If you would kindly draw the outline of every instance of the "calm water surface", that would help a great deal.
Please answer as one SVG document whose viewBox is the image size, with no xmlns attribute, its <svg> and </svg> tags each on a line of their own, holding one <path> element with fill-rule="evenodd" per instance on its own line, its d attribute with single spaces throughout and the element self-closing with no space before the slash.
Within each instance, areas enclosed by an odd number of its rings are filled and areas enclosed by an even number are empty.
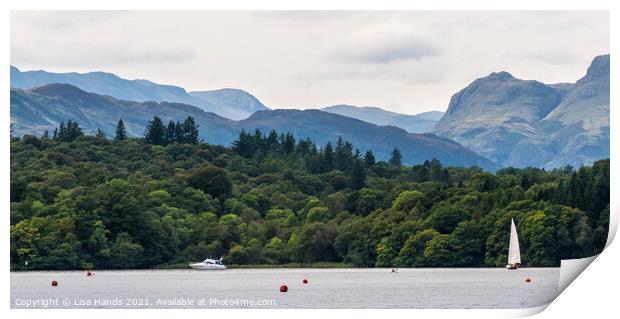
<svg viewBox="0 0 620 319">
<path fill-rule="evenodd" d="M 234 269 L 221 271 L 171 270 L 97 271 L 94 276 L 88 277 L 81 271 L 45 272 L 11 272 L 11 308 L 90 308 L 527 308 L 547 304 L 557 296 L 559 268 L 524 268 L 514 271 L 502 269 L 462 269 L 400 269 L 395 274 L 388 269 Z M 278 288 L 283 284 L 288 285 L 288 292 L 282 294 Z M 57 287 L 50 286 L 53 279 L 59 283 Z M 308 278 L 309 284 L 301 283 L 304 278 Z M 523 281 L 527 277 L 531 278 L 530 284 Z"/>
</svg>

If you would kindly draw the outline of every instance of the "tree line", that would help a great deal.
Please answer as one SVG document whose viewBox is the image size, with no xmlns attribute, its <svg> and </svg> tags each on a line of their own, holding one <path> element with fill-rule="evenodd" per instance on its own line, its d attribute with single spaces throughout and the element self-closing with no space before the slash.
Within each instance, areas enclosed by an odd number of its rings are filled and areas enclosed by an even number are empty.
<svg viewBox="0 0 620 319">
<path fill-rule="evenodd" d="M 171 120 L 165 125 L 160 117 L 154 115 L 153 119 L 148 122 L 144 132 L 144 141 L 150 144 L 161 145 L 176 143 L 199 144 L 199 126 L 195 121 L 193 117 L 189 116 L 182 122 Z M 69 120 L 67 122 L 61 121 L 59 127 L 54 129 L 51 139 L 55 141 L 64 142 L 70 142 L 85 134 L 77 121 Z M 129 137 L 123 120 L 119 119 L 115 129 L 114 140 L 124 140 Z M 94 137 L 102 138 L 106 138 L 105 132 L 98 128 Z M 40 139 L 50 139 L 49 133 L 46 129 Z M 35 136 L 27 135 L 29 140 Z M 11 130 L 11 138 L 13 136 Z"/>
<path fill-rule="evenodd" d="M 143 138 L 130 138 L 120 120 L 114 138 L 85 135 L 74 121 L 61 124 L 53 138 L 27 135 L 11 139 L 10 252 L 12 269 L 149 268 L 157 267 L 186 266 L 188 262 L 223 256 L 226 264 L 306 265 L 323 262 L 359 267 L 451 267 L 504 266 L 507 256 L 510 220 L 514 218 L 520 235 L 523 264 L 527 266 L 558 266 L 561 259 L 586 257 L 600 252 L 606 242 L 609 219 L 609 160 L 600 160 L 589 166 L 548 170 L 536 168 L 504 168 L 492 174 L 477 167 L 445 167 L 434 158 L 413 166 L 403 165 L 399 150 L 395 149 L 389 161 L 377 161 L 371 151 L 361 152 L 342 139 L 320 146 L 309 139 L 297 139 L 290 133 L 242 132 L 230 148 L 197 141 L 192 132 L 198 127 L 189 120 L 166 126 L 155 118 L 148 124 Z"/>
<path fill-rule="evenodd" d="M 243 158 L 261 160 L 270 155 L 299 157 L 308 173 L 323 173 L 337 170 L 355 175 L 359 174 L 356 178 L 363 179 L 366 172 L 360 168 L 368 168 L 376 164 L 376 158 L 371 150 L 367 150 L 362 157 L 359 149 L 354 149 L 352 144 L 339 137 L 334 146 L 330 140 L 324 146 L 318 147 L 313 141 L 308 138 L 297 140 L 290 132 L 278 134 L 274 129 L 267 134 L 262 133 L 260 129 L 256 129 L 253 134 L 242 130 L 237 138 L 232 144 L 231 150 Z M 398 148 L 394 147 L 387 164 L 398 167 L 402 165 L 402 154 Z"/>
</svg>

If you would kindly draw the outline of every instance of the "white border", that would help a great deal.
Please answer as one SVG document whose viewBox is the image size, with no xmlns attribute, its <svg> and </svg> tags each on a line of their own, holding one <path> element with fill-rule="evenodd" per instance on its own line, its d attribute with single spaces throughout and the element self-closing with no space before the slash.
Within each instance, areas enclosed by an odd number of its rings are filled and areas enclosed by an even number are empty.
<svg viewBox="0 0 620 319">
<path fill-rule="evenodd" d="M 10 62 L 10 10 L 26 10 L 43 9 L 48 10 L 141 9 L 164 10 L 203 9 L 224 9 L 265 10 L 269 9 L 308 10 L 316 9 L 333 10 L 543 10 L 610 10 L 611 34 L 611 52 L 616 52 L 617 42 L 612 40 L 619 34 L 618 29 L 620 12 L 613 1 L 592 0 L 586 1 L 571 0 L 559 1 L 522 0 L 518 1 L 477 0 L 453 0 L 435 1 L 413 0 L 385 0 L 381 1 L 357 0 L 342 0 L 338 1 L 316 0 L 302 3 L 298 1 L 280 0 L 176 1 L 154 0 L 99 1 L 59 0 L 52 1 L 38 0 L 24 0 L 10 2 L 4 1 L 0 4 L 4 10 L 0 13 L 2 18 L 2 57 L 5 62 L 6 72 L 0 72 L 0 80 L 5 88 L 9 88 L 8 69 Z M 195 317 L 212 316 L 253 316 L 275 318 L 307 318 L 331 314 L 363 317 L 389 316 L 406 317 L 421 315 L 425 318 L 443 318 L 447 317 L 478 318 L 512 317 L 531 315 L 545 309 L 541 307 L 536 309 L 516 310 L 324 310 L 306 310 L 302 311 L 288 310 L 207 310 L 168 310 L 164 311 L 148 310 L 139 311 L 121 310 L 56 310 L 13 310 L 7 315 L 13 318 L 49 317 L 82 318 L 86 314 L 92 318 L 125 317 L 138 315 L 153 318 L 168 318 L 178 315 Z M 572 285 L 565 290 L 540 317 L 569 317 L 597 314 L 608 316 L 616 312 L 617 294 L 619 282 L 618 267 L 620 259 L 620 250 L 616 244 L 607 248 Z M 4 223 L 1 228 L 0 241 L 5 260 L 1 265 L 3 282 L 0 300 L 3 311 L 9 311 L 9 206 L 8 194 L 10 186 L 8 133 L 0 141 L 4 153 L 0 156 L 3 166 L 2 177 L 4 194 L 2 198 Z M 9 132 L 9 90 L 0 90 L 3 103 L 0 109 L 0 131 Z M 612 58 L 611 100 L 616 101 L 618 89 L 617 81 L 618 67 Z M 618 199 L 612 196 L 612 236 L 618 226 Z M 618 194 L 618 170 L 613 164 L 611 170 L 612 177 L 611 194 Z M 618 148 L 613 143 L 618 140 L 617 130 L 611 129 L 611 158 L 617 158 Z M 614 105 L 611 109 L 612 128 L 616 127 L 618 113 Z"/>
</svg>

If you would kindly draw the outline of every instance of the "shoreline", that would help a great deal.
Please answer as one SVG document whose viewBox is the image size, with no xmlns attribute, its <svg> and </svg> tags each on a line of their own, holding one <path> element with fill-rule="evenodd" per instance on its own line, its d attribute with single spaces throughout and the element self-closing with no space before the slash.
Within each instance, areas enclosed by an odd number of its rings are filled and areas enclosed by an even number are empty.
<svg viewBox="0 0 620 319">
<path fill-rule="evenodd" d="M 224 270 L 219 271 L 232 270 L 249 270 L 272 269 L 340 269 L 359 270 L 382 269 L 388 271 L 392 269 L 401 270 L 413 270 L 417 269 L 421 270 L 430 269 L 450 269 L 454 270 L 467 269 L 506 269 L 503 267 L 422 267 L 354 267 L 348 266 L 318 265 L 309 265 L 298 266 L 282 266 L 260 265 L 251 265 L 239 266 L 237 265 L 229 266 Z M 84 272 L 88 270 L 93 271 L 152 271 L 175 270 L 194 270 L 190 267 L 158 267 L 156 268 L 138 268 L 116 269 L 66 269 L 62 270 L 54 269 L 30 269 L 26 270 L 22 269 L 11 269 L 10 273 L 44 272 Z M 560 268 L 559 264 L 558 266 L 544 266 L 522 267 L 516 270 L 537 269 L 547 269 Z M 204 270 L 195 270 L 198 272 L 218 272 L 215 270 L 210 271 Z"/>
</svg>

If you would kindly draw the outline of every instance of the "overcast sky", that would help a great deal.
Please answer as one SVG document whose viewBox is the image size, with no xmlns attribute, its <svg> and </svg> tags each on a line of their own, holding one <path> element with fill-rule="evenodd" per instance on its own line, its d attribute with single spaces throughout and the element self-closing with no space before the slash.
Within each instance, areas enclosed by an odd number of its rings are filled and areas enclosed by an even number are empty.
<svg viewBox="0 0 620 319">
<path fill-rule="evenodd" d="M 129 79 L 147 79 L 158 83 L 182 86 L 189 91 L 231 87 L 245 89 L 271 108 L 313 108 L 337 104 L 380 107 L 397 112 L 412 114 L 432 110 L 445 110 L 452 95 L 475 79 L 503 69 L 520 78 L 538 80 L 546 83 L 573 82 L 582 76 L 594 56 L 609 53 L 609 18 L 607 12 L 301 12 L 84 12 L 13 12 L 11 20 L 11 64 L 23 70 L 41 69 L 58 72 L 108 71 Z"/>
</svg>

